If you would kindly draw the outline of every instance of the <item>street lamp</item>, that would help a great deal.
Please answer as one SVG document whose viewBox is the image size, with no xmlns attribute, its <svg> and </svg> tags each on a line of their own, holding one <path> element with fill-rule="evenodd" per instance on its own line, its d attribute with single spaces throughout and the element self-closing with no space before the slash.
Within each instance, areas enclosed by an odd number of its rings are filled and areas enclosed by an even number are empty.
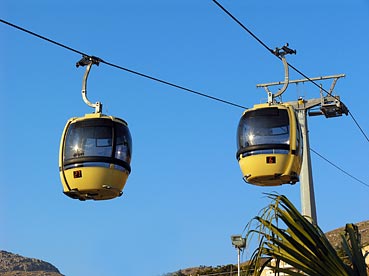
<svg viewBox="0 0 369 276">
<path fill-rule="evenodd" d="M 232 244 L 236 249 L 237 247 L 238 259 L 238 276 L 240 276 L 240 252 L 245 248 L 246 244 L 246 240 L 244 237 L 243 239 L 241 235 L 232 235 L 231 238 Z"/>
</svg>

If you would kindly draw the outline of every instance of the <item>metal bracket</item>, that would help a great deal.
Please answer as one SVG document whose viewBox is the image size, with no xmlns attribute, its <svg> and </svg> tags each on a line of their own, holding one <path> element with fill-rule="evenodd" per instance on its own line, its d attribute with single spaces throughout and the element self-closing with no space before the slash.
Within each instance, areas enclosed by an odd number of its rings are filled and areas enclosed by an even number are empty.
<svg viewBox="0 0 369 276">
<path fill-rule="evenodd" d="M 330 118 L 342 116 L 343 114 L 348 115 L 349 111 L 347 107 L 340 101 L 340 97 L 338 96 L 333 96 L 332 93 L 334 88 L 337 81 L 340 76 L 339 75 L 334 78 L 334 79 L 328 92 L 329 96 L 323 96 L 323 90 L 321 85 L 320 94 L 320 110 L 318 111 L 309 111 L 309 116 L 312 116 L 325 115 L 326 118 Z"/>
<path fill-rule="evenodd" d="M 320 109 L 322 114 L 324 114 L 326 118 L 330 118 L 342 116 L 343 114 L 348 115 L 349 110 L 348 109 L 340 100 L 340 96 L 329 96 L 325 97 L 321 96 L 321 104 Z M 309 115 L 311 116 L 310 112 Z"/>
</svg>

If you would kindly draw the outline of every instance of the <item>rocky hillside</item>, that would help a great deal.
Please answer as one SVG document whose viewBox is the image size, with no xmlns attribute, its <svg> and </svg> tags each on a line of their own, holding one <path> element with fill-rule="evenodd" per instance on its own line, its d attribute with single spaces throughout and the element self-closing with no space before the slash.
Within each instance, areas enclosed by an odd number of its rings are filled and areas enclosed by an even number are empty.
<svg viewBox="0 0 369 276">
<path fill-rule="evenodd" d="M 5 276 L 63 276 L 56 267 L 49 263 L 38 259 L 24 257 L 22 256 L 5 251 L 0 251 L 0 275 Z"/>
</svg>

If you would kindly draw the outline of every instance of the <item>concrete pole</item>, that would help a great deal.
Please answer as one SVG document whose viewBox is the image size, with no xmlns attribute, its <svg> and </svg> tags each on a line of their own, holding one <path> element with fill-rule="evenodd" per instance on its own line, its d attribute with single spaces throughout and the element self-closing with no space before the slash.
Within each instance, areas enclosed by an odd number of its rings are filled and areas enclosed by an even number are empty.
<svg viewBox="0 0 369 276">
<path fill-rule="evenodd" d="M 300 187 L 302 215 L 308 217 L 312 223 L 317 224 L 317 218 L 315 198 L 313 182 L 311 161 L 309 140 L 307 120 L 307 109 L 304 108 L 297 111 L 298 116 L 298 120 L 300 124 L 302 133 L 303 141 L 303 156 L 302 167 L 300 175 Z"/>
</svg>

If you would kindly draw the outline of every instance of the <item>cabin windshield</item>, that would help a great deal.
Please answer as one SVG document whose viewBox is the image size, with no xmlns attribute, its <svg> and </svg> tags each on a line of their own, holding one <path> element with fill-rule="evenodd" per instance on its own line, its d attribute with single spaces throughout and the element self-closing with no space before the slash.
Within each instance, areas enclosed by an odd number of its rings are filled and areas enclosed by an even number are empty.
<svg viewBox="0 0 369 276">
<path fill-rule="evenodd" d="M 76 158 L 81 159 L 89 157 L 101 157 L 114 158 L 130 163 L 131 155 L 131 137 L 127 127 L 123 125 L 110 120 L 100 119 L 92 119 L 90 120 L 82 121 L 71 124 L 68 130 L 65 143 L 64 160 L 74 159 Z"/>
<path fill-rule="evenodd" d="M 252 146 L 267 145 L 289 145 L 289 141 L 290 137 L 289 132 L 289 119 L 287 110 L 283 109 L 279 109 L 275 107 L 264 108 L 246 112 L 240 120 L 238 128 L 238 149 L 245 149 Z"/>
</svg>

